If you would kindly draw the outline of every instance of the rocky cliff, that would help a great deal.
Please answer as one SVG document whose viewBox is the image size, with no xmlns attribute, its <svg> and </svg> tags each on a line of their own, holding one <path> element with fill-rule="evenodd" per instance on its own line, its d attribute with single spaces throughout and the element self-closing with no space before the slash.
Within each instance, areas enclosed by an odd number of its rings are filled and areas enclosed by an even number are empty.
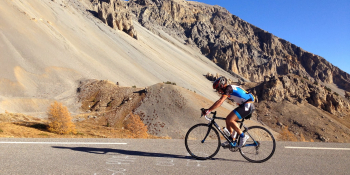
<svg viewBox="0 0 350 175">
<path fill-rule="evenodd" d="M 305 77 L 290 74 L 288 75 L 265 77 L 265 81 L 258 83 L 243 83 L 243 87 L 254 93 L 260 103 L 256 103 L 257 115 L 255 119 L 267 125 L 277 131 L 283 134 L 284 130 L 293 133 L 293 135 L 297 137 L 297 140 L 306 141 L 312 141 L 317 140 L 325 142 L 348 142 L 350 137 L 350 120 L 349 116 L 350 112 L 350 104 L 348 100 L 342 97 L 336 92 L 325 86 L 312 82 Z"/>
<path fill-rule="evenodd" d="M 227 71 L 239 74 L 251 81 L 263 81 L 264 77 L 276 74 L 281 75 L 286 75 L 290 73 L 306 77 L 316 82 L 335 83 L 339 87 L 350 91 L 350 75 L 334 66 L 323 58 L 306 51 L 295 45 L 255 26 L 250 24 L 236 16 L 231 14 L 225 9 L 219 6 L 213 6 L 192 1 L 178 0 L 128 0 L 128 6 L 132 13 L 136 16 L 136 20 L 149 30 L 157 34 L 157 29 L 160 29 L 189 45 L 197 46 L 203 54 Z"/>
<path fill-rule="evenodd" d="M 98 18 L 102 20 L 103 22 L 114 29 L 118 30 L 123 31 L 132 37 L 136 39 L 137 39 L 137 32 L 136 32 L 132 23 L 132 19 L 130 10 L 128 9 L 127 4 L 123 1 L 125 0 L 92 0 L 92 4 L 94 5 L 94 9 L 97 10 L 98 14 Z"/>
<path fill-rule="evenodd" d="M 115 29 L 118 13 L 128 14 L 122 23 L 131 24 L 137 22 L 150 31 L 166 39 L 164 32 L 186 45 L 194 48 L 239 80 L 243 87 L 252 91 L 260 102 L 256 103 L 257 111 L 255 119 L 279 132 L 286 128 L 302 140 L 302 136 L 311 141 L 314 140 L 344 142 L 348 142 L 350 137 L 350 121 L 349 117 L 350 109 L 350 102 L 342 96 L 350 97 L 347 93 L 350 89 L 350 75 L 334 66 L 323 58 L 306 51 L 299 47 L 270 33 L 250 24 L 236 16 L 231 14 L 224 8 L 191 1 L 179 0 L 131 0 L 127 1 L 113 0 L 93 0 L 94 9 L 100 14 L 112 14 L 111 18 L 105 15 L 99 15 L 99 19 Z M 210 80 L 216 79 L 219 75 L 214 76 L 215 72 L 210 72 L 205 76 Z M 245 87 L 249 83 L 245 80 L 250 80 L 253 86 Z M 339 91 L 339 87 L 346 91 Z"/>
<path fill-rule="evenodd" d="M 198 2 L 181 0 L 131 0 L 127 1 L 117 0 L 91 0 L 98 12 L 99 18 L 111 27 L 124 31 L 134 38 L 137 38 L 137 33 L 133 27 L 131 17 L 133 13 L 135 20 L 154 33 L 159 34 L 160 29 L 186 44 L 199 48 L 201 53 L 205 55 L 223 69 L 233 74 L 238 74 L 249 80 L 254 82 L 263 81 L 265 76 L 278 75 L 286 75 L 290 73 L 306 77 L 313 81 L 336 84 L 340 88 L 350 91 L 350 75 L 336 67 L 320 56 L 312 54 L 293 44 L 255 26 L 250 24 L 236 16 L 229 13 L 225 8 L 218 6 L 213 6 Z"/>
<path fill-rule="evenodd" d="M 341 97 L 338 93 L 334 92 L 326 86 L 320 85 L 314 82 L 313 83 L 305 77 L 296 76 L 292 75 L 285 75 L 279 76 L 265 77 L 265 80 L 258 86 L 252 89 L 255 95 L 261 100 L 265 100 L 275 102 L 281 102 L 284 100 L 294 103 L 301 103 L 305 102 L 310 104 L 316 107 L 324 110 L 339 117 L 347 117 L 350 112 L 350 105 L 349 101 Z"/>
</svg>

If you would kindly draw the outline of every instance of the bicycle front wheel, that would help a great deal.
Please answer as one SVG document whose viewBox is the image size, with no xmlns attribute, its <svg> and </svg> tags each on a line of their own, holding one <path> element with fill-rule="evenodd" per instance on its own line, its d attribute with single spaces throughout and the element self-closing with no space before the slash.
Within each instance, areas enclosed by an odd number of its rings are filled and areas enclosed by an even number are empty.
<svg viewBox="0 0 350 175">
<path fill-rule="evenodd" d="M 254 163 L 259 163 L 264 162 L 271 158 L 273 155 L 275 151 L 276 147 L 276 143 L 273 135 L 266 128 L 259 126 L 252 126 L 243 132 L 251 137 L 246 141 L 246 143 L 240 150 L 241 155 L 247 160 Z"/>
<path fill-rule="evenodd" d="M 216 129 L 203 123 L 204 124 L 199 124 L 195 125 L 189 129 L 185 137 L 185 145 L 188 152 L 194 158 L 203 160 L 212 158 L 213 157 L 217 154 L 220 148 L 220 138 L 218 133 Z"/>
</svg>

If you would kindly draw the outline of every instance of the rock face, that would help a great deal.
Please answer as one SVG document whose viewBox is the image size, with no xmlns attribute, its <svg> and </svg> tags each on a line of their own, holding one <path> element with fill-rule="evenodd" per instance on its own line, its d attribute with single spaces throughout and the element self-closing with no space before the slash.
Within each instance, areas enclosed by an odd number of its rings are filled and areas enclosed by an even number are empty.
<svg viewBox="0 0 350 175">
<path fill-rule="evenodd" d="M 97 7 L 98 11 L 98 18 L 108 25 L 114 29 L 119 29 L 117 30 L 123 31 L 132 37 L 136 39 L 137 39 L 137 32 L 136 32 L 132 23 L 132 19 L 131 15 L 132 15 L 126 4 L 123 0 L 94 0 L 93 3 Z"/>
<path fill-rule="evenodd" d="M 254 82 L 263 81 L 265 76 L 278 75 L 286 75 L 291 73 L 312 79 L 318 82 L 330 83 L 334 83 L 343 89 L 350 91 L 350 75 L 334 66 L 323 58 L 308 52 L 297 46 L 270 33 L 250 24 L 236 16 L 231 14 L 225 9 L 219 6 L 213 6 L 192 1 L 178 0 L 131 0 L 127 1 L 119 0 L 90 0 L 98 11 L 98 17 L 104 22 L 113 28 L 126 32 L 131 36 L 137 39 L 137 33 L 132 24 L 132 17 L 146 28 L 156 34 L 160 34 L 159 30 L 166 32 L 181 41 L 185 44 L 196 47 L 205 55 L 223 69 L 233 74 L 238 74 L 249 80 Z"/>
<path fill-rule="evenodd" d="M 219 6 L 213 6 L 192 1 L 178 0 L 131 0 L 127 1 L 117 0 L 92 0 L 98 9 L 98 15 L 101 20 L 110 26 L 126 32 L 137 39 L 137 35 L 132 25 L 132 18 L 154 33 L 161 35 L 162 30 L 187 45 L 197 47 L 201 53 L 205 55 L 214 62 L 225 70 L 234 75 L 238 74 L 253 82 L 263 82 L 264 86 L 261 90 L 259 99 L 268 99 L 276 102 L 286 99 L 293 100 L 301 102 L 306 101 L 315 106 L 323 109 L 331 113 L 347 108 L 348 104 L 338 97 L 337 93 L 332 93 L 322 87 L 315 84 L 332 83 L 345 90 L 350 91 L 350 75 L 334 66 L 323 58 L 308 52 L 293 44 L 246 22 L 236 16 L 231 14 L 225 9 Z M 295 75 L 299 77 L 295 79 Z"/>
<path fill-rule="evenodd" d="M 264 100 L 276 102 L 280 102 L 285 99 L 291 102 L 296 103 L 303 103 L 305 102 L 336 115 L 340 117 L 348 116 L 350 112 L 350 103 L 346 100 L 341 97 L 336 93 L 331 91 L 328 87 L 319 85 L 317 83 L 313 83 L 309 80 L 302 77 L 289 74 L 289 75 L 265 77 L 265 81 L 258 86 L 254 88 L 254 93 L 255 91 L 260 100 Z"/>
<path fill-rule="evenodd" d="M 349 99 L 350 101 L 350 92 L 345 91 L 345 98 Z"/>
<path fill-rule="evenodd" d="M 157 34 L 162 30 L 188 45 L 198 47 L 202 53 L 228 72 L 239 74 L 253 82 L 263 81 L 265 76 L 278 75 L 285 75 L 291 73 L 312 79 L 319 82 L 336 83 L 339 87 L 350 91 L 350 75 L 334 66 L 323 58 L 308 52 L 297 46 L 270 33 L 250 24 L 231 14 L 225 9 L 219 6 L 213 6 L 192 1 L 178 0 L 128 0 L 127 5 L 136 18 L 136 20 L 149 30 Z"/>
</svg>

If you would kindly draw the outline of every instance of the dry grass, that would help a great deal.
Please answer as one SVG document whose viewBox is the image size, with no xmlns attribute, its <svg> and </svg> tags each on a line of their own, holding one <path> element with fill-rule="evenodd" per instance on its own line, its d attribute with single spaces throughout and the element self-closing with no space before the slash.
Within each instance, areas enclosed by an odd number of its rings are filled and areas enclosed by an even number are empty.
<svg viewBox="0 0 350 175">
<path fill-rule="evenodd" d="M 114 127 L 108 127 L 106 124 L 105 118 L 101 117 L 93 118 L 88 118 L 89 115 L 96 115 L 96 113 L 79 115 L 72 117 L 75 125 L 76 133 L 74 134 L 72 133 L 63 135 L 61 134 L 50 132 L 48 129 L 49 121 L 35 118 L 24 114 L 5 113 L 0 115 L 0 137 L 13 138 L 140 138 L 140 136 L 135 135 L 135 131 L 131 131 L 125 127 L 118 128 Z M 152 139 L 172 139 L 169 137 L 159 137 L 151 135 L 147 135 L 147 138 L 143 135 L 141 138 L 145 138 Z M 137 118 L 133 119 L 137 121 Z M 142 125 L 139 122 L 138 125 Z"/>
<path fill-rule="evenodd" d="M 60 134 L 69 134 L 71 133 L 76 134 L 76 131 L 74 123 L 72 122 L 72 118 L 67 108 L 60 103 L 55 101 L 50 107 L 48 113 L 48 117 L 50 122 L 48 128 L 49 131 L 52 132 Z"/>
<path fill-rule="evenodd" d="M 289 130 L 288 126 L 284 126 L 278 138 L 278 140 L 285 141 L 292 141 L 297 142 L 295 141 L 306 142 L 314 142 L 314 140 L 313 139 L 309 140 L 306 140 L 303 134 L 304 133 L 300 133 L 300 137 L 299 140 L 297 136 L 291 132 Z"/>
<path fill-rule="evenodd" d="M 287 126 L 283 127 L 283 128 L 280 134 L 279 139 L 285 141 L 298 141 L 297 137 L 291 132 L 289 131 L 288 126 Z"/>
<path fill-rule="evenodd" d="M 124 123 L 124 127 L 131 132 L 131 136 L 135 138 L 147 138 L 148 136 L 147 130 L 147 126 L 143 123 L 138 115 L 135 115 L 131 113 L 130 114 L 126 119 Z"/>
</svg>

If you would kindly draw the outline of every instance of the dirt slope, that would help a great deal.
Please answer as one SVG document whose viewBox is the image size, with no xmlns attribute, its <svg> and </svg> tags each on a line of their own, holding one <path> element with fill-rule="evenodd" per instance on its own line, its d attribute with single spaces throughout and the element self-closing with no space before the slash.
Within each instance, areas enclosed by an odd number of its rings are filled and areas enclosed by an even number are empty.
<svg viewBox="0 0 350 175">
<path fill-rule="evenodd" d="M 209 88 L 211 83 L 205 79 L 204 75 L 208 72 L 231 76 L 194 49 L 181 43 L 165 33 L 161 39 L 134 21 L 134 26 L 138 33 L 138 41 L 121 31 L 114 30 L 95 17 L 91 10 L 88 1 L 72 0 L 1 0 L 0 5 L 0 66 L 1 70 L 0 79 L 0 112 L 18 112 L 44 118 L 46 117 L 45 112 L 49 104 L 55 100 L 63 102 L 73 114 L 78 114 L 78 110 L 81 104 L 76 103 L 75 93 L 80 81 L 84 79 L 93 79 L 108 80 L 123 86 L 146 87 L 157 83 L 169 81 L 174 82 L 179 86 L 184 87 L 213 100 L 217 97 Z"/>
<path fill-rule="evenodd" d="M 257 110 L 258 116 L 254 119 L 270 127 L 277 132 L 281 133 L 285 129 L 292 133 L 295 137 L 294 141 L 312 141 L 335 142 L 347 143 L 350 142 L 350 130 L 346 123 L 344 123 L 344 119 L 338 117 L 320 109 L 313 106 L 307 103 L 302 103 L 294 104 L 286 100 L 278 103 L 274 102 L 260 102 L 257 106 Z"/>
<path fill-rule="evenodd" d="M 150 86 L 145 89 L 128 87 L 120 87 L 108 81 L 92 80 L 87 80 L 80 85 L 78 93 L 79 100 L 83 104 L 81 108 L 82 113 L 98 113 L 97 118 L 101 124 L 105 125 L 107 119 L 113 127 L 121 128 L 124 121 L 128 120 L 128 116 L 132 113 L 139 116 L 148 129 L 148 133 L 155 136 L 175 138 L 183 138 L 190 127 L 198 123 L 207 123 L 207 120 L 200 118 L 200 109 L 210 107 L 214 102 L 200 95 L 193 91 L 174 85 L 170 82 L 166 83 L 160 83 Z M 218 116 L 225 117 L 230 111 L 223 107 L 218 108 Z M 246 122 L 247 125 L 260 124 L 252 120 Z M 225 126 L 224 121 L 218 121 L 221 127 Z M 231 111 L 235 106 L 231 106 Z"/>
</svg>

